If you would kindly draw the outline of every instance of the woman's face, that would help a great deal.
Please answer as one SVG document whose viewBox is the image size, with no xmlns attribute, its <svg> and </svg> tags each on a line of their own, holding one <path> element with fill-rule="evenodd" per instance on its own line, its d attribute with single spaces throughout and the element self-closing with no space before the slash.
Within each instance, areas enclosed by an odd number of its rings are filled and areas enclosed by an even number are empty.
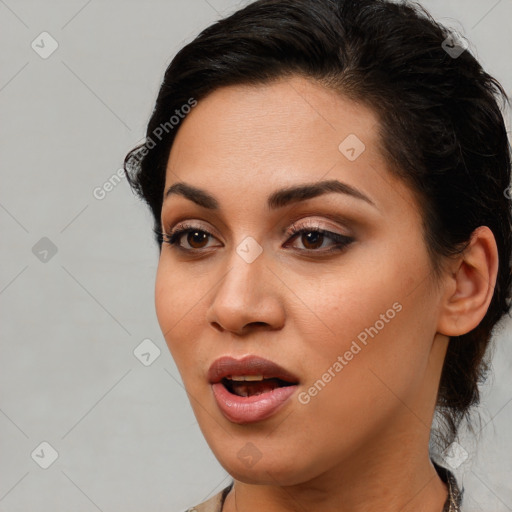
<svg viewBox="0 0 512 512">
<path fill-rule="evenodd" d="M 441 290 L 435 287 L 423 237 L 418 206 L 410 190 L 390 173 L 379 148 L 377 119 L 372 111 L 302 78 L 295 77 L 264 86 L 233 86 L 219 89 L 197 104 L 181 125 L 169 157 L 165 190 L 179 182 L 198 190 L 192 196 L 186 187 L 177 187 L 163 200 L 162 229 L 170 235 L 183 228 L 191 230 L 173 238 L 175 245 L 163 243 L 156 280 L 156 309 L 159 323 L 182 378 L 202 432 L 221 465 L 237 479 L 251 483 L 299 484 L 353 460 L 368 460 L 389 449 L 397 453 L 419 438 L 427 444 L 438 383 L 448 337 L 436 333 Z M 266 359 L 289 373 L 250 360 L 244 367 L 236 362 L 249 356 Z M 234 367 L 220 361 L 215 372 L 210 366 L 221 357 L 235 358 Z M 317 187 L 316 191 L 292 191 L 303 186 Z"/>
</svg>

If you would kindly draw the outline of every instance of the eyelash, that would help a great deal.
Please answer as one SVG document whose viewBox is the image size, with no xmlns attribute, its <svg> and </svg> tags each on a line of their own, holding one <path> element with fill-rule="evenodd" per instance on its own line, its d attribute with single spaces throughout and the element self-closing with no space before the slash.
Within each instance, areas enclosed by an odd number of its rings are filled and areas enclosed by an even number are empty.
<svg viewBox="0 0 512 512">
<path fill-rule="evenodd" d="M 348 245 L 354 241 L 354 238 L 325 230 L 316 225 L 309 225 L 297 227 L 293 224 L 287 234 L 290 240 L 298 237 L 298 235 L 305 233 L 317 233 L 321 234 L 335 242 L 334 247 L 330 249 L 298 249 L 303 252 L 307 252 L 328 253 L 345 249 Z M 169 233 L 159 233 L 159 241 L 170 245 L 172 249 L 175 249 L 190 253 L 203 251 L 209 249 L 190 249 L 181 247 L 178 243 L 183 235 L 195 231 L 213 237 L 211 233 L 194 225 L 183 222 L 176 228 Z"/>
</svg>

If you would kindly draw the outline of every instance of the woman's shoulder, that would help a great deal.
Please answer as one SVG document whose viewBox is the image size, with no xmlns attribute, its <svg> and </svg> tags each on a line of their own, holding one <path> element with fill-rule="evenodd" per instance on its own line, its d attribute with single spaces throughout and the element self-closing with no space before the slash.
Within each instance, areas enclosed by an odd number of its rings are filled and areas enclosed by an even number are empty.
<svg viewBox="0 0 512 512">
<path fill-rule="evenodd" d="M 197 505 L 186 510 L 185 512 L 221 512 L 222 510 L 225 499 L 230 490 L 232 489 L 234 482 L 231 482 L 230 484 L 218 493 L 207 500 Z"/>
</svg>

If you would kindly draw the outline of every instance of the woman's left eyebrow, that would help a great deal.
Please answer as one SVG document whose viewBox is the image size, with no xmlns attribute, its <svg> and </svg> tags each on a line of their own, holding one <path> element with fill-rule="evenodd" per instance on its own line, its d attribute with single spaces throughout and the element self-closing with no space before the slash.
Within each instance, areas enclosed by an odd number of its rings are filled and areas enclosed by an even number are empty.
<svg viewBox="0 0 512 512">
<path fill-rule="evenodd" d="M 306 200 L 326 194 L 331 193 L 341 193 L 364 201 L 376 208 L 375 203 L 368 196 L 358 189 L 348 184 L 335 180 L 327 180 L 308 184 L 302 184 L 294 186 L 282 188 L 274 192 L 268 197 L 267 204 L 269 209 L 273 210 L 281 208 L 293 203 Z M 204 208 L 214 210 L 218 210 L 220 207 L 218 200 L 206 191 L 199 188 L 183 182 L 178 182 L 169 187 L 166 192 L 164 197 L 164 201 L 174 194 L 184 197 Z"/>
</svg>

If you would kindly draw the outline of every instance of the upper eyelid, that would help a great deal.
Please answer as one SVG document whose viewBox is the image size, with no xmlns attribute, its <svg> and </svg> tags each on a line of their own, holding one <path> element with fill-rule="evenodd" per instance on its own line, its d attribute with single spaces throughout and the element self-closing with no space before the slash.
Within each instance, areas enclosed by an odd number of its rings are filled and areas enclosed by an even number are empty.
<svg viewBox="0 0 512 512">
<path fill-rule="evenodd" d="M 204 227 L 200 224 L 197 224 L 197 221 L 181 221 L 177 222 L 173 228 L 166 231 L 167 234 L 172 235 L 177 233 L 180 231 L 186 231 L 194 229 L 205 232 L 212 236 L 216 237 L 215 233 L 212 233 L 213 230 L 209 229 L 211 228 Z"/>
<path fill-rule="evenodd" d="M 293 231 L 297 231 L 306 229 L 327 231 L 339 235 L 348 237 L 352 236 L 349 234 L 339 233 L 333 228 L 323 225 L 320 221 L 312 220 L 307 220 L 302 223 L 298 220 L 291 223 L 290 226 L 283 229 L 281 234 L 286 234 L 290 233 L 293 234 Z M 210 235 L 216 237 L 215 233 L 209 228 L 197 223 L 199 221 L 190 221 L 186 220 L 177 222 L 172 228 L 164 231 L 167 234 L 172 235 L 177 233 L 180 231 L 185 231 L 194 229 L 205 232 Z"/>
<path fill-rule="evenodd" d="M 354 231 L 374 229 L 375 224 L 366 215 L 364 211 L 342 208 L 338 209 L 337 205 L 332 206 L 327 202 L 319 205 L 314 203 L 310 205 L 307 201 L 297 212 L 276 216 L 275 221 L 270 218 L 270 222 L 278 221 L 279 225 L 283 220 L 285 224 L 279 231 L 280 235 L 284 234 L 290 225 L 296 225 L 303 222 L 316 223 L 321 223 L 321 228 L 349 236 L 354 235 Z M 205 215 L 197 212 L 195 208 L 171 208 L 168 207 L 162 210 L 160 228 L 175 229 L 178 224 L 187 223 L 205 223 L 210 227 L 212 220 L 209 212 Z M 231 228 L 224 215 L 212 213 L 214 226 L 218 224 L 221 230 L 216 227 L 204 229 L 214 235 L 220 237 L 223 231 L 231 232 Z M 273 223 L 273 229 L 277 228 L 277 224 Z"/>
</svg>

